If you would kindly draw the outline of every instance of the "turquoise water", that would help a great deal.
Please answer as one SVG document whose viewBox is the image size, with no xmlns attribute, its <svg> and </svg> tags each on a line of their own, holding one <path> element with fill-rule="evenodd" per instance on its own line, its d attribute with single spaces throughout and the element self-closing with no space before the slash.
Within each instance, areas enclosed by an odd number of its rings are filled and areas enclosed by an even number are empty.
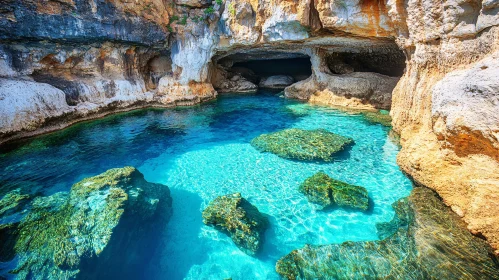
<svg viewBox="0 0 499 280">
<path fill-rule="evenodd" d="M 391 204 L 402 197 L 408 196 L 412 186 L 396 165 L 397 146 L 388 135 L 389 128 L 367 122 L 361 115 L 348 114 L 329 108 L 304 104 L 282 98 L 279 94 L 261 93 L 256 95 L 224 96 L 213 102 L 194 107 L 174 109 L 150 109 L 112 116 L 101 120 L 82 123 L 65 130 L 34 139 L 3 150 L 0 155 L 0 196 L 10 190 L 20 187 L 45 195 L 68 190 L 72 184 L 84 178 L 101 173 L 110 168 L 132 165 L 138 168 L 149 181 L 165 184 L 170 187 L 173 200 L 173 214 L 159 241 L 151 262 L 144 264 L 144 278 L 156 279 L 279 279 L 274 267 L 277 259 L 306 244 L 325 244 L 349 241 L 377 240 L 375 223 L 390 221 L 394 214 Z M 228 237 L 202 223 L 201 212 L 216 196 L 239 192 L 269 218 L 271 226 L 267 233 L 263 251 L 255 258 L 242 253 Z M 283 159 L 271 154 L 258 152 L 249 143 L 255 136 L 291 127 L 306 129 L 322 128 L 355 139 L 355 145 L 349 150 L 342 153 L 335 162 L 325 164 L 317 163 L 305 163 Z M 296 189 L 305 179 L 321 170 L 334 178 L 367 188 L 373 206 L 365 213 L 346 210 L 320 211 Z"/>
</svg>

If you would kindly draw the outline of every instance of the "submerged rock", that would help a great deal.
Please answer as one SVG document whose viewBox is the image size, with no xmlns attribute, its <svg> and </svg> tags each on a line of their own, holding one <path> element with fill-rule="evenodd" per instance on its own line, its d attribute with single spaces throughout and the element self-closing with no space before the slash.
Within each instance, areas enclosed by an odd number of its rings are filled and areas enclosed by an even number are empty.
<svg viewBox="0 0 499 280">
<path fill-rule="evenodd" d="M 301 193 L 305 194 L 310 202 L 318 204 L 324 207 L 333 206 L 348 207 L 363 210 L 367 210 L 369 205 L 368 193 L 366 189 L 362 187 L 349 184 L 332 178 L 323 172 L 321 171 L 306 179 L 305 182 L 300 185 L 299 190 Z"/>
<path fill-rule="evenodd" d="M 240 193 L 236 193 L 218 197 L 209 204 L 207 208 L 203 211 L 203 222 L 207 225 L 212 226 L 230 236 L 235 244 L 245 253 L 251 255 L 255 255 L 261 248 L 263 244 L 265 231 L 268 227 L 268 219 L 260 213 L 258 209 L 240 195 Z"/>
<path fill-rule="evenodd" d="M 389 112 L 384 110 L 379 110 L 381 111 L 371 112 L 364 112 L 363 115 L 366 120 L 371 123 L 378 124 L 380 124 L 384 126 L 391 127 L 392 118 L 389 114 Z"/>
<path fill-rule="evenodd" d="M 18 217 L 21 217 L 21 213 L 19 213 L 23 211 L 24 206 L 28 203 L 30 199 L 30 195 L 26 194 L 22 194 L 20 189 L 16 189 L 9 192 L 3 196 L 0 200 L 0 229 L 8 227 L 15 223 L 19 222 Z"/>
<path fill-rule="evenodd" d="M 464 279 L 496 279 L 499 274 L 499 269 L 492 256 L 492 249 L 485 241 L 472 235 L 466 228 L 466 224 L 439 200 L 434 192 L 426 188 L 419 187 L 414 189 L 410 197 L 402 199 L 393 204 L 396 214 L 392 222 L 379 224 L 378 229 L 380 238 L 387 237 L 381 241 L 359 242 L 346 242 L 339 244 L 316 246 L 307 245 L 301 249 L 295 250 L 278 261 L 276 267 L 277 272 L 287 279 Z"/>
<path fill-rule="evenodd" d="M 27 212 L 27 207 L 31 199 L 30 195 L 22 193 L 21 189 L 15 189 L 4 195 L 0 200 L 0 262 L 6 262 L 10 260 L 14 257 L 13 247 L 15 246 L 16 238 L 15 232 L 20 221 Z"/>
<path fill-rule="evenodd" d="M 48 197 L 39 197 L 33 200 L 30 212 L 23 218 L 18 226 L 18 235 L 14 250 L 18 256 L 18 266 L 13 272 L 21 278 L 50 279 L 72 278 L 83 273 L 89 278 L 102 277 L 104 273 L 131 271 L 131 268 L 135 269 L 140 255 L 147 246 L 147 241 L 155 225 L 161 225 L 169 215 L 171 203 L 168 187 L 147 182 L 139 171 L 132 167 L 111 169 L 97 176 L 85 179 L 73 185 L 69 193 L 58 193 Z M 122 259 L 119 264 L 111 260 L 117 255 L 131 257 Z"/>
<path fill-rule="evenodd" d="M 324 129 L 306 130 L 292 128 L 268 134 L 263 134 L 253 139 L 251 143 L 254 147 L 261 151 L 273 153 L 283 158 L 310 161 L 316 160 L 329 162 L 333 160 L 335 154 L 343 150 L 348 145 L 354 143 L 351 138 L 346 137 L 332 133 Z"/>
</svg>

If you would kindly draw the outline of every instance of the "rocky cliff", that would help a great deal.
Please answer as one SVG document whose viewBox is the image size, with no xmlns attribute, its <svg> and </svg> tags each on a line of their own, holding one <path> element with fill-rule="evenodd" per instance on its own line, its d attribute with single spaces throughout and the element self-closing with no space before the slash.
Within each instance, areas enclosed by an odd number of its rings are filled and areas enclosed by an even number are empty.
<svg viewBox="0 0 499 280">
<path fill-rule="evenodd" d="M 408 1 L 406 9 L 397 1 L 389 1 L 390 13 L 397 29 L 397 42 L 405 51 L 408 60 L 405 73 L 393 91 L 392 114 L 394 129 L 401 134 L 402 149 L 398 157 L 398 162 L 402 169 L 420 183 L 436 190 L 446 203 L 468 223 L 468 227 L 473 233 L 485 237 L 495 249 L 499 249 L 499 82 L 499 40 L 499 1 L 445 1 Z"/>
<path fill-rule="evenodd" d="M 147 1 L 52 0 L 42 1 L 18 0 L 0 0 L 0 142 L 36 134 L 66 126 L 76 121 L 117 111 L 146 106 L 172 106 L 196 103 L 216 97 L 218 91 L 254 91 L 261 80 L 272 74 L 262 61 L 310 61 L 306 68 L 284 73 L 296 82 L 285 89 L 286 96 L 336 106 L 366 109 L 391 109 L 394 130 L 400 133 L 403 147 L 399 157 L 400 167 L 418 182 L 436 190 L 448 205 L 466 221 L 471 232 L 486 238 L 494 248 L 499 249 L 499 93 L 498 76 L 499 0 L 428 1 L 414 0 L 299 0 L 241 0 L 207 1 L 203 0 Z"/>
</svg>

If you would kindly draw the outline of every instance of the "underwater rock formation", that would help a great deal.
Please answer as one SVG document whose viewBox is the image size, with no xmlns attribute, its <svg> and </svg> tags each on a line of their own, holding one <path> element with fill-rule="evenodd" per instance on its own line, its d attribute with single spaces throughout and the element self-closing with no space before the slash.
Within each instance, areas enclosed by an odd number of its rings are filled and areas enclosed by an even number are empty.
<svg viewBox="0 0 499 280">
<path fill-rule="evenodd" d="M 384 240 L 364 242 L 345 242 L 341 244 L 336 244 L 317 246 L 307 245 L 301 249 L 295 250 L 278 261 L 276 267 L 277 272 L 287 279 L 460 279 L 464 277 L 471 279 L 496 279 L 499 274 L 499 270 L 492 254 L 491 247 L 483 240 L 474 236 L 466 230 L 465 224 L 452 211 L 442 204 L 437 195 L 431 190 L 421 187 L 416 187 L 408 198 L 401 199 L 393 204 L 396 214 L 392 221 L 378 225 L 379 236 Z"/>
<path fill-rule="evenodd" d="M 318 204 L 323 207 L 334 206 L 345 207 L 363 210 L 367 210 L 369 206 L 369 202 L 368 193 L 366 189 L 362 187 L 353 185 L 333 179 L 323 172 L 321 171 L 306 179 L 299 187 L 299 191 L 305 195 L 310 202 Z"/>
<path fill-rule="evenodd" d="M 392 119 L 388 111 L 385 111 L 382 110 L 378 111 L 371 111 L 363 112 L 362 114 L 367 121 L 374 124 L 380 124 L 384 126 L 390 127 Z"/>
<path fill-rule="evenodd" d="M 22 279 L 30 277 L 34 279 L 55 279 L 97 275 L 101 277 L 118 271 L 118 275 L 125 275 L 137 266 L 138 257 L 150 238 L 153 229 L 158 230 L 157 225 L 164 225 L 171 211 L 171 200 L 167 186 L 147 182 L 139 171 L 132 167 L 111 169 L 97 176 L 85 179 L 73 185 L 69 193 L 59 193 L 46 197 L 38 197 L 33 200 L 28 214 L 22 219 L 17 227 L 18 235 L 14 249 L 17 255 L 17 268 L 12 272 Z M 130 259 L 126 258 L 118 264 L 113 264 L 112 259 L 115 254 L 135 256 Z"/>
<path fill-rule="evenodd" d="M 263 246 L 265 232 L 269 225 L 268 219 L 258 211 L 258 209 L 245 199 L 238 193 L 216 197 L 202 213 L 203 221 L 206 225 L 212 226 L 231 237 L 236 246 L 249 255 L 256 255 Z"/>
<path fill-rule="evenodd" d="M 283 158 L 307 161 L 322 161 L 329 162 L 334 160 L 334 155 L 339 152 L 344 150 L 348 145 L 353 144 L 353 139 L 332 133 L 324 129 L 306 130 L 292 128 L 268 134 L 263 134 L 255 138 L 251 141 L 251 145 L 260 151 L 273 153 Z"/>
<path fill-rule="evenodd" d="M 27 194 L 22 193 L 21 189 L 15 189 L 5 194 L 0 200 L 0 262 L 6 262 L 10 260 L 14 257 L 14 248 L 16 240 L 16 236 L 15 232 L 19 223 L 23 217 L 27 214 L 31 196 Z"/>
</svg>

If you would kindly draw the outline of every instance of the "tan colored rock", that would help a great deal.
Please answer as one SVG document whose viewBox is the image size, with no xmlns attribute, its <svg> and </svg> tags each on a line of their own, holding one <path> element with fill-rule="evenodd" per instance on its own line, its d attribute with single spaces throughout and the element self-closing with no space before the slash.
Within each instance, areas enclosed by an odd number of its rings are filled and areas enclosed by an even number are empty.
<svg viewBox="0 0 499 280">
<path fill-rule="evenodd" d="M 407 9 L 402 9 L 398 1 L 389 1 L 390 13 L 396 25 L 398 36 L 397 41 L 407 54 L 409 59 L 405 73 L 397 85 L 393 93 L 392 112 L 394 129 L 401 134 L 402 149 L 398 156 L 398 162 L 402 169 L 419 183 L 436 190 L 445 202 L 467 222 L 470 231 L 486 238 L 499 255 L 499 175 L 497 125 L 497 78 L 498 74 L 497 61 L 497 51 L 499 44 L 499 27 L 493 27 L 486 31 L 479 33 L 482 28 L 478 25 L 486 12 L 489 25 L 496 19 L 499 11 L 491 12 L 488 3 L 478 10 L 475 2 L 465 1 L 457 3 L 450 1 L 444 3 L 433 1 L 425 5 L 416 1 L 409 2 Z"/>
</svg>

